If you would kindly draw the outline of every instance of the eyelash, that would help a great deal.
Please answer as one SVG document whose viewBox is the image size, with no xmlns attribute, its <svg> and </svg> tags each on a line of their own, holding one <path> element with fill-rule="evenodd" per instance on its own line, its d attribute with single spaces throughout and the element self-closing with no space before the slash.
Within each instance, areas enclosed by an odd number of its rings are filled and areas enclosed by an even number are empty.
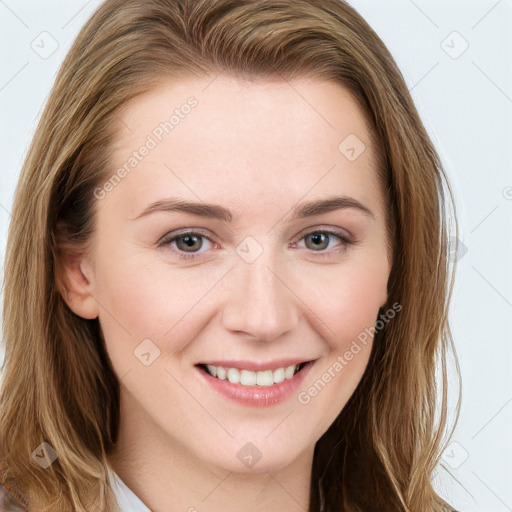
<svg viewBox="0 0 512 512">
<path fill-rule="evenodd" d="M 313 234 L 327 234 L 337 236 L 342 242 L 343 249 L 350 245 L 355 245 L 356 242 L 337 230 L 327 229 L 317 229 L 308 232 L 297 239 L 292 243 L 294 244 Z M 194 231 L 183 231 L 172 236 L 167 235 L 156 245 L 159 247 L 167 246 L 179 239 L 188 236 L 198 236 L 206 239 L 213 243 L 209 237 L 200 231 Z M 177 250 L 180 259 L 189 260 L 200 258 L 202 253 L 184 253 Z M 340 249 L 336 249 L 325 252 L 325 250 L 320 252 L 312 251 L 311 252 L 315 253 L 315 257 L 329 257 L 340 251 Z"/>
</svg>

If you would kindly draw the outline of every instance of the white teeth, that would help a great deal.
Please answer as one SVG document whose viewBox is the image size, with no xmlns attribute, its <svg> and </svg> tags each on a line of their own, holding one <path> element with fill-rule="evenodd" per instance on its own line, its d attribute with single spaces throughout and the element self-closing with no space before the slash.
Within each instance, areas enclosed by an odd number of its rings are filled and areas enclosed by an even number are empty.
<svg viewBox="0 0 512 512">
<path fill-rule="evenodd" d="M 295 372 L 295 367 L 293 366 L 289 366 L 284 369 L 285 377 L 285 379 L 291 379 L 293 376 Z"/>
<path fill-rule="evenodd" d="M 245 370 L 241 370 L 240 384 L 248 386 L 251 385 L 256 385 L 257 383 L 257 376 L 256 372 Z"/>
<path fill-rule="evenodd" d="M 227 377 L 230 383 L 239 383 L 240 381 L 240 373 L 238 369 L 234 368 L 229 368 L 227 371 Z"/>
<path fill-rule="evenodd" d="M 285 369 L 283 368 L 279 368 L 273 371 L 273 379 L 274 383 L 279 383 L 284 381 L 285 379 Z"/>
<path fill-rule="evenodd" d="M 209 374 L 221 380 L 228 380 L 229 382 L 248 386 L 260 385 L 258 386 L 270 386 L 293 378 L 300 365 L 293 365 L 286 367 L 282 367 L 274 370 L 252 371 L 243 369 L 218 367 L 211 365 L 206 365 Z"/>
<path fill-rule="evenodd" d="M 270 386 L 274 384 L 273 378 L 273 374 L 272 370 L 269 370 L 265 371 L 258 371 L 257 374 L 257 385 L 262 386 Z"/>
</svg>

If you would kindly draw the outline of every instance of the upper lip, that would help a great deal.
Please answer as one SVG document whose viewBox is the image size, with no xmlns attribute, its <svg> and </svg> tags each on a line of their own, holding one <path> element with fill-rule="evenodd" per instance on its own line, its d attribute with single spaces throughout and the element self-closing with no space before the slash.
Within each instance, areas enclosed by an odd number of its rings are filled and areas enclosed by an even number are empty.
<svg viewBox="0 0 512 512">
<path fill-rule="evenodd" d="M 246 360 L 211 360 L 198 363 L 198 365 L 210 365 L 218 367 L 244 369 L 253 371 L 272 370 L 284 367 L 285 368 L 289 366 L 296 365 L 312 361 L 312 359 L 301 358 L 285 358 L 264 362 L 258 362 Z"/>
</svg>

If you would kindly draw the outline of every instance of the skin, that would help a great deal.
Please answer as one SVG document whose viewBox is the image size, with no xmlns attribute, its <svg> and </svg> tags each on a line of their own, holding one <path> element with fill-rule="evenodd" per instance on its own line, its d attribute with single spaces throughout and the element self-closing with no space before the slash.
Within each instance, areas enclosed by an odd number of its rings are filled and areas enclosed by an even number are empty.
<svg viewBox="0 0 512 512">
<path fill-rule="evenodd" d="M 89 248 L 68 262 L 64 277 L 69 308 L 84 318 L 99 318 L 110 358 L 121 385 L 120 437 L 109 462 L 127 485 L 155 512 L 184 511 L 235 512 L 243 502 L 245 511 L 305 511 L 308 505 L 314 445 L 337 417 L 363 376 L 371 350 L 372 340 L 307 404 L 299 403 L 296 393 L 280 404 L 258 408 L 239 405 L 217 394 L 200 379 L 194 364 L 215 359 L 246 359 L 262 362 L 291 356 L 316 361 L 299 390 L 304 391 L 325 374 L 365 328 L 375 325 L 379 309 L 387 301 L 387 283 L 391 266 L 386 249 L 385 222 L 385 198 L 378 183 L 375 155 L 363 113 L 346 89 L 336 83 L 306 78 L 289 82 L 258 79 L 251 81 L 222 74 L 216 78 L 192 78 L 167 83 L 130 101 L 121 109 L 112 154 L 112 172 L 118 169 L 172 111 L 194 96 L 199 104 L 110 192 L 96 202 L 96 229 Z M 160 212 L 135 219 L 151 203 L 171 196 L 199 202 L 215 203 L 231 210 L 234 219 L 231 223 L 181 212 Z M 373 217 L 355 208 L 339 209 L 306 218 L 293 218 L 291 212 L 296 205 L 334 195 L 350 196 L 371 210 Z M 157 243 L 168 233 L 186 228 L 202 230 L 207 238 L 200 238 L 190 251 L 197 256 L 195 260 L 179 259 L 187 251 L 182 239 L 158 248 Z M 365 143 L 367 149 L 352 162 L 337 147 L 351 133 Z M 141 363 L 133 351 L 147 338 L 159 348 L 161 354 L 148 367 Z M 358 242 L 346 245 L 335 234 L 317 248 L 307 235 L 331 227 Z M 235 250 L 248 237 L 253 237 L 263 250 L 260 256 L 249 264 Z M 236 453 L 249 441 L 263 454 L 251 469 L 241 462 Z"/>
</svg>

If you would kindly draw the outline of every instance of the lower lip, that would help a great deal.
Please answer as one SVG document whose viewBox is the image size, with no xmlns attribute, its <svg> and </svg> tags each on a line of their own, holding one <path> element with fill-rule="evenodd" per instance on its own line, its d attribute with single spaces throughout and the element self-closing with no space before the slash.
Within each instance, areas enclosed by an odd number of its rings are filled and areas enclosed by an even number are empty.
<svg viewBox="0 0 512 512">
<path fill-rule="evenodd" d="M 273 405 L 282 402 L 291 396 L 301 384 L 315 361 L 310 361 L 300 371 L 295 374 L 293 378 L 271 386 L 245 386 L 240 384 L 232 383 L 227 380 L 221 380 L 212 376 L 205 370 L 199 367 L 196 368 L 205 380 L 215 391 L 232 400 L 242 405 L 257 407 L 263 407 Z"/>
</svg>

